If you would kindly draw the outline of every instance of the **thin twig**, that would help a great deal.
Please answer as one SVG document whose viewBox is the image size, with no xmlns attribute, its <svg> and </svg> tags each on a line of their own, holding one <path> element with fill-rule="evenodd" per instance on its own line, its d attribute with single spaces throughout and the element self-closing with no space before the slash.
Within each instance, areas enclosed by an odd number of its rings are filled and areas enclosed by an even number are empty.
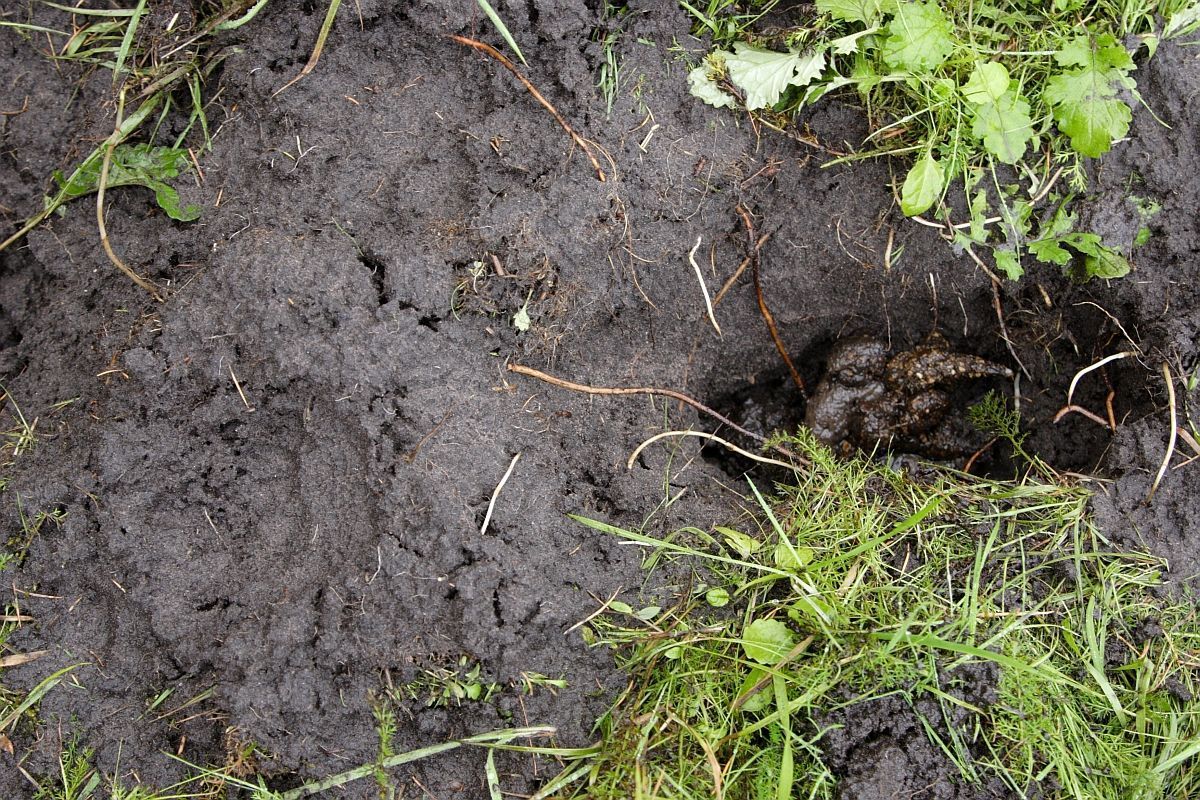
<svg viewBox="0 0 1200 800">
<path fill-rule="evenodd" d="M 480 535 L 486 534 L 494 509 L 497 500 L 503 488 L 509 479 L 522 453 L 518 452 L 511 461 L 506 471 L 493 491 L 480 531 Z"/>
<path fill-rule="evenodd" d="M 135 272 L 120 259 L 111 246 L 104 220 L 104 200 L 113 152 L 120 137 L 125 93 L 122 88 L 118 105 L 115 129 L 106 146 L 97 188 L 96 216 L 102 246 L 112 264 L 139 286 L 161 303 L 164 299 L 155 286 Z"/>
<path fill-rule="evenodd" d="M 767 438 L 748 430 L 716 411 L 683 393 L 672 390 L 652 387 L 597 387 L 568 381 L 520 364 L 508 363 L 507 371 L 528 376 L 559 387 L 586 394 L 616 396 L 641 395 L 651 395 L 667 397 L 680 401 L 715 419 L 724 425 L 753 440 L 769 446 L 776 452 L 788 457 L 803 461 L 801 457 L 781 445 L 769 445 Z"/>
<path fill-rule="evenodd" d="M 627 461 L 627 469 L 632 469 L 634 462 L 647 446 L 665 438 L 693 436 L 707 439 L 717 443 L 738 454 L 755 461 L 762 463 L 775 465 L 791 470 L 798 469 L 795 465 L 755 454 L 745 450 L 713 434 L 704 431 L 684 430 L 662 432 L 651 437 L 643 442 L 632 452 Z"/>
<path fill-rule="evenodd" d="M 1151 487 L 1145 502 L 1149 504 L 1169 466 L 1175 448 L 1177 437 L 1176 399 L 1171 372 L 1168 364 L 1164 361 L 1161 366 L 1163 376 L 1165 381 L 1168 394 L 1168 405 L 1170 429 L 1166 453 Z"/>
<path fill-rule="evenodd" d="M 752 273 L 758 305 L 777 350 L 788 368 L 792 378 L 802 397 L 807 398 L 808 394 L 805 383 L 791 359 L 778 332 L 774 318 L 765 301 L 761 281 L 761 264 L 760 251 L 756 245 L 758 239 L 753 222 L 747 209 L 740 204 L 735 207 L 746 229 L 748 255 L 751 260 Z"/>
<path fill-rule="evenodd" d="M 713 299 L 712 304 L 714 308 L 720 303 L 723 298 L 732 288 L 750 265 L 752 261 L 752 257 L 748 254 L 740 263 L 736 270 L 726 281 Z M 755 245 L 755 252 L 760 251 L 763 246 L 770 240 L 772 233 L 768 232 L 761 235 Z"/>
<path fill-rule="evenodd" d="M 247 412 L 253 412 L 255 409 L 250 403 L 248 398 L 240 382 L 233 369 L 232 364 L 229 364 L 229 372 L 236 389 L 240 397 L 246 408 Z"/>
<path fill-rule="evenodd" d="M 1010 354 L 1026 378 L 1033 380 L 1032 376 L 1022 362 L 1016 352 L 1007 328 L 1004 317 L 1000 294 L 1000 280 L 994 275 L 990 275 L 993 301 L 993 305 L 1002 337 Z M 966 252 L 971 253 L 969 247 Z"/>
<path fill-rule="evenodd" d="M 719 337 L 723 337 L 720 327 L 715 318 L 713 307 L 701 269 L 695 260 L 694 255 L 700 246 L 702 241 L 702 237 L 698 235 L 696 243 L 693 248 L 689 251 L 688 258 L 689 263 L 694 269 L 699 282 L 709 318 L 711 323 Z"/>
<path fill-rule="evenodd" d="M 552 116 L 577 145 L 584 151 L 593 166 L 598 180 L 602 182 L 606 181 L 606 176 L 588 141 L 578 134 L 560 113 L 504 54 L 487 44 L 474 39 L 458 35 L 450 35 L 450 39 L 484 53 L 500 63 L 513 74 L 526 89 Z"/>
</svg>

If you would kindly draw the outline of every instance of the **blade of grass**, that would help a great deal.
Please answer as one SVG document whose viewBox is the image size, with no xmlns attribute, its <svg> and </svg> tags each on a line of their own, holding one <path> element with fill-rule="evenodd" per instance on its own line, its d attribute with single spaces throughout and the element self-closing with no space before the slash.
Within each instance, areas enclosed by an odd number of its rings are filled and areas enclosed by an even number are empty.
<svg viewBox="0 0 1200 800">
<path fill-rule="evenodd" d="M 477 0 L 478 4 L 485 14 L 496 28 L 504 40 L 517 57 L 524 65 L 528 65 L 519 47 L 502 19 L 492 6 L 487 0 Z"/>
</svg>

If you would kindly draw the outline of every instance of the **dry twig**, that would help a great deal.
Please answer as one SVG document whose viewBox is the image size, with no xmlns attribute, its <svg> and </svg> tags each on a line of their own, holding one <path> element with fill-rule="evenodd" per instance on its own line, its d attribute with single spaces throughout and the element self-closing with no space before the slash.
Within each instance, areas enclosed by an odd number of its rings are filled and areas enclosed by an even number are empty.
<svg viewBox="0 0 1200 800">
<path fill-rule="evenodd" d="M 513 74 L 526 89 L 552 116 L 577 145 L 584 151 L 593 166 L 598 180 L 602 182 L 606 181 L 606 176 L 589 142 L 577 133 L 574 129 L 558 111 L 507 57 L 489 45 L 474 39 L 458 35 L 450 35 L 450 39 L 484 53 L 500 63 Z"/>
<path fill-rule="evenodd" d="M 778 332 L 774 318 L 765 302 L 761 281 L 760 251 L 757 244 L 758 240 L 753 222 L 746 208 L 740 204 L 735 208 L 746 229 L 748 256 L 751 260 L 752 272 L 758 305 L 777 349 L 789 370 L 793 381 L 803 397 L 807 398 L 808 394 L 805 383 L 791 359 Z"/>
</svg>

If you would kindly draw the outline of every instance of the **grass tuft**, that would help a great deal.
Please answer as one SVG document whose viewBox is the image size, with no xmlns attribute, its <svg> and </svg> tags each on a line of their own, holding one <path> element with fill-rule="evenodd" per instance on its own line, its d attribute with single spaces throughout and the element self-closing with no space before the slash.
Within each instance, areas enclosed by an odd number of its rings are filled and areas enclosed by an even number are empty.
<svg viewBox="0 0 1200 800">
<path fill-rule="evenodd" d="M 740 524 L 711 532 L 690 528 L 661 539 L 581 518 L 583 524 L 644 546 L 652 559 L 674 558 L 697 569 L 697 584 L 678 606 L 644 621 L 611 611 L 589 622 L 591 640 L 614 649 L 630 683 L 598 725 L 601 740 L 564 770 L 576 798 L 833 798 L 836 778 L 825 762 L 822 739 L 848 708 L 890 696 L 907 700 L 929 735 L 971 784 L 999 778 L 1015 794 L 1093 800 L 1194 796 L 1200 787 L 1200 628 L 1192 598 L 1166 592 L 1165 564 L 1148 554 L 1115 552 L 1089 518 L 1087 492 L 1037 475 L 1017 482 L 991 482 L 944 469 L 921 481 L 864 458 L 842 462 L 805 432 L 788 444 L 812 460 L 813 467 L 768 496 L 751 484 L 750 500 L 756 511 Z M 999 426 L 1011 417 L 995 405 L 985 410 Z M 929 707 L 942 709 L 935 719 L 921 714 Z"/>
</svg>

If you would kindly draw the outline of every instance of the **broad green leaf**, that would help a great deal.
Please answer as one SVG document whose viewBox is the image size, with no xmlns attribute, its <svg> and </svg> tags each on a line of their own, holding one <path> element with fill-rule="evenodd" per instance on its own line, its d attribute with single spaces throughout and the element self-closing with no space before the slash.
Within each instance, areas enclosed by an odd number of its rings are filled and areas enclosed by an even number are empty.
<svg viewBox="0 0 1200 800">
<path fill-rule="evenodd" d="M 1110 150 L 1113 140 L 1126 135 L 1132 117 L 1131 110 L 1125 102 L 1116 97 L 1118 84 L 1132 89 L 1135 83 L 1126 75 L 1134 66 L 1131 56 L 1111 35 L 1105 34 L 1094 38 L 1084 35 L 1075 38 L 1058 52 L 1055 57 L 1059 64 L 1069 69 L 1048 79 L 1042 96 L 1052 107 L 1053 115 L 1060 130 L 1070 137 L 1073 148 L 1084 156 L 1096 157 Z"/>
<path fill-rule="evenodd" d="M 1003 163 L 1015 164 L 1024 156 L 1029 142 L 1034 136 L 1029 103 L 1013 91 L 1008 91 L 995 101 L 983 103 L 975 109 L 972 130 L 973 135 L 984 143 L 985 149 Z"/>
<path fill-rule="evenodd" d="M 789 617 L 801 625 L 809 625 L 814 622 L 820 625 L 828 625 L 833 621 L 834 611 L 831 605 L 823 599 L 815 596 L 800 596 L 792 605 L 788 612 Z"/>
<path fill-rule="evenodd" d="M 711 607 L 718 608 L 726 606 L 730 601 L 730 595 L 727 589 L 716 587 L 708 590 L 705 594 L 705 600 Z"/>
<path fill-rule="evenodd" d="M 656 618 L 661 613 L 661 607 L 656 605 L 644 607 L 635 612 L 634 616 L 640 620 L 648 622 Z"/>
<path fill-rule="evenodd" d="M 613 601 L 608 606 L 610 610 L 618 613 L 629 614 L 633 614 L 633 608 L 629 604 L 622 601 Z"/>
<path fill-rule="evenodd" d="M 955 40 L 951 23 L 939 6 L 931 2 L 906 2 L 899 5 L 888 27 L 889 35 L 884 44 L 884 57 L 888 64 L 894 67 L 911 71 L 928 71 L 941 64 L 953 50 Z"/>
<path fill-rule="evenodd" d="M 728 547 L 743 559 L 747 559 L 760 549 L 761 544 L 758 540 L 735 529 L 718 526 L 714 529 L 723 536 Z"/>
<path fill-rule="evenodd" d="M 747 713 L 754 714 L 765 709 L 770 700 L 770 695 L 761 691 L 751 696 L 743 703 L 742 708 Z M 753 689 L 766 674 L 762 668 L 755 668 L 750 671 L 739 689 L 738 696 L 744 695 Z"/>
<path fill-rule="evenodd" d="M 998 249 L 994 251 L 994 259 L 996 267 L 1005 274 L 1008 279 L 1015 281 L 1019 280 L 1024 272 L 1019 259 L 1014 251 Z"/>
<path fill-rule="evenodd" d="M 929 153 L 914 165 L 906 177 L 901 192 L 901 209 L 906 216 L 918 215 L 929 209 L 941 196 L 945 180 L 943 171 L 937 160 Z"/>
<path fill-rule="evenodd" d="M 1071 253 L 1063 247 L 1061 241 L 1057 238 L 1044 238 L 1028 244 L 1028 249 L 1033 256 L 1043 263 L 1054 264 L 1061 266 L 1065 266 L 1071 262 Z"/>
<path fill-rule="evenodd" d="M 817 0 L 816 4 L 819 11 L 829 14 L 837 19 L 848 21 L 864 22 L 870 24 L 878 21 L 883 14 L 894 11 L 897 4 L 896 0 Z"/>
<path fill-rule="evenodd" d="M 746 655 L 749 659 L 765 664 L 776 664 L 794 647 L 795 641 L 792 633 L 783 622 L 773 619 L 758 619 L 749 624 L 743 632 L 742 645 Z"/>
<path fill-rule="evenodd" d="M 689 92 L 695 97 L 712 106 L 718 108 L 735 106 L 734 100 L 730 95 L 723 91 L 719 87 L 709 76 L 709 67 L 702 65 L 689 72 L 688 77 Z"/>
<path fill-rule="evenodd" d="M 798 572 L 812 562 L 814 555 L 813 549 L 806 547 L 793 547 L 781 541 L 774 550 L 773 557 L 775 565 L 781 569 L 791 572 Z"/>
<path fill-rule="evenodd" d="M 737 42 L 735 46 L 735 53 L 726 55 L 725 60 L 730 78 L 745 94 L 745 102 L 747 110 L 755 110 L 774 105 L 789 86 L 803 87 L 819 76 L 825 65 L 825 52 L 802 53 L 791 51 L 782 53 L 753 47 L 743 42 Z"/>
<path fill-rule="evenodd" d="M 1006 94 L 1012 81 L 1007 70 L 1002 64 L 994 62 L 986 62 L 976 66 L 966 83 L 962 88 L 963 94 L 969 102 L 980 104 L 994 103 Z"/>
<path fill-rule="evenodd" d="M 1103 244 L 1100 236 L 1094 233 L 1076 232 L 1062 238 L 1063 243 L 1084 255 L 1084 273 L 1087 278 L 1095 277 L 1105 279 L 1122 277 L 1129 273 L 1130 267 L 1127 260 L 1117 251 Z"/>
<path fill-rule="evenodd" d="M 201 210 L 197 205 L 182 206 L 177 192 L 166 180 L 177 176 L 189 163 L 187 151 L 179 148 L 153 147 L 147 144 L 119 145 L 114 148 L 105 188 L 136 185 L 154 190 L 157 204 L 172 218 L 181 221 L 192 221 L 200 216 Z M 65 201 L 98 191 L 103 162 L 103 153 L 99 150 L 90 157 L 67 179 L 58 171 L 53 176 L 63 194 Z"/>
</svg>

